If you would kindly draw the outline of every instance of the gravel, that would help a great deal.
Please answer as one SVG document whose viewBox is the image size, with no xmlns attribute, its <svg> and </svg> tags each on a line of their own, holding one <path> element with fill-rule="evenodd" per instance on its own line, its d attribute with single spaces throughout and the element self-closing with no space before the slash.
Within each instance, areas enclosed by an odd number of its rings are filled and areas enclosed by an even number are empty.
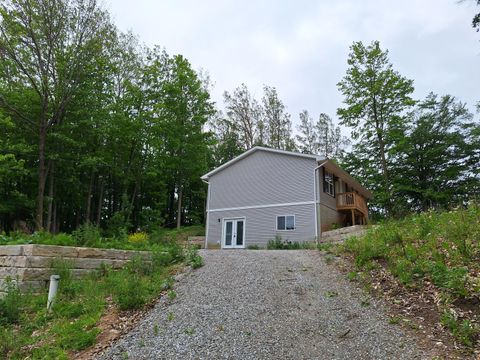
<svg viewBox="0 0 480 360">
<path fill-rule="evenodd" d="M 334 266 L 326 264 L 325 257 L 315 250 L 284 251 L 280 250 L 229 250 L 203 250 L 199 253 L 204 257 L 205 265 L 201 268 L 183 275 L 174 286 L 178 296 L 172 300 L 163 298 L 151 312 L 138 325 L 103 354 L 102 359 L 351 359 L 417 359 L 429 357 L 418 348 L 414 338 L 403 331 L 399 326 L 388 323 L 388 318 L 381 305 L 364 294 L 345 278 Z"/>
</svg>

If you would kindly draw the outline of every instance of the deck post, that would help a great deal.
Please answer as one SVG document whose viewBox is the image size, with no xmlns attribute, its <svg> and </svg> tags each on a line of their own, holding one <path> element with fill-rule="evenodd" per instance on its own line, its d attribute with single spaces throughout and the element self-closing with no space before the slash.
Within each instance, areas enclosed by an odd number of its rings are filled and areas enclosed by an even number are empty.
<svg viewBox="0 0 480 360">
<path fill-rule="evenodd" d="M 356 225 L 355 224 L 355 214 L 353 209 L 351 210 L 352 218 L 352 226 Z"/>
</svg>

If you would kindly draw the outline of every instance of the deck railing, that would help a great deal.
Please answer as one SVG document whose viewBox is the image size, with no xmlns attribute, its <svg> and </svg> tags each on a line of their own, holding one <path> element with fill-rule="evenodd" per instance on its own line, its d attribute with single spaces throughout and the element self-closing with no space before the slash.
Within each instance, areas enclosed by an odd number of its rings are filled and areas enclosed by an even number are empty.
<svg viewBox="0 0 480 360">
<path fill-rule="evenodd" d="M 355 209 L 360 211 L 364 214 L 368 213 L 367 205 L 365 199 L 360 195 L 354 192 L 348 192 L 344 193 L 337 193 L 337 209 L 342 210 Z"/>
</svg>

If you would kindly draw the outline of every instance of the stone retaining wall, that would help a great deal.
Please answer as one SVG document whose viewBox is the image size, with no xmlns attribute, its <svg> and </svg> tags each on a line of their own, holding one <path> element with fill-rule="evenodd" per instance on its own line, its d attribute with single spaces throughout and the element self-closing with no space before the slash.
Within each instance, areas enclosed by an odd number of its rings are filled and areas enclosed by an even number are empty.
<svg viewBox="0 0 480 360">
<path fill-rule="evenodd" d="M 10 245 L 0 246 L 0 294 L 4 287 L 5 280 L 9 277 L 17 281 L 21 290 L 25 290 L 30 288 L 38 290 L 47 287 L 50 277 L 53 273 L 52 266 L 55 260 L 62 260 L 67 262 L 72 265 L 72 272 L 75 277 L 79 277 L 99 268 L 104 264 L 116 269 L 123 267 L 127 262 L 135 256 L 140 256 L 147 260 L 150 256 L 150 253 L 146 251 L 132 251 L 107 249 L 43 245 Z"/>
</svg>

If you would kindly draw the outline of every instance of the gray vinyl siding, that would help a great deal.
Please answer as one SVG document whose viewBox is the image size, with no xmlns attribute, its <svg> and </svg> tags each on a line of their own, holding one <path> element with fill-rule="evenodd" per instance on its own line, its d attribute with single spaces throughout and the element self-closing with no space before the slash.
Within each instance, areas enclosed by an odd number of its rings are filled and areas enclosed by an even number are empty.
<svg viewBox="0 0 480 360">
<path fill-rule="evenodd" d="M 274 238 L 277 234 L 281 236 L 283 240 L 288 240 L 294 242 L 311 242 L 315 241 L 315 231 L 314 204 L 287 206 L 249 209 L 239 210 L 214 211 L 209 213 L 208 238 L 208 243 L 207 247 L 219 247 L 221 243 L 223 219 L 245 217 L 245 247 L 252 245 L 257 245 L 261 247 L 266 247 L 268 241 Z M 277 215 L 295 215 L 295 230 L 289 231 L 276 231 L 276 219 Z"/>
<path fill-rule="evenodd" d="M 215 174 L 209 179 L 210 189 L 209 209 L 217 209 L 264 205 L 302 202 L 314 200 L 313 187 L 313 170 L 316 166 L 315 159 L 263 151 L 257 151 Z"/>
</svg>

